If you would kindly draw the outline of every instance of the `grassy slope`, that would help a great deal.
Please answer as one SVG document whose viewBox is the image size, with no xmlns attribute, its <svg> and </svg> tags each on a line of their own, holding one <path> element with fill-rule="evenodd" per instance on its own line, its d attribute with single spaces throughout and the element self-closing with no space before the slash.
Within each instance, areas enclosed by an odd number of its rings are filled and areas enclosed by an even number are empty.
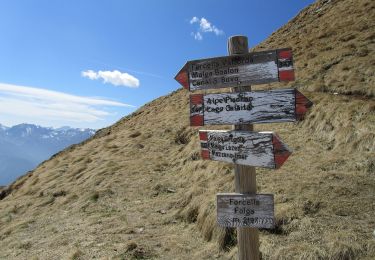
<svg viewBox="0 0 375 260">
<path fill-rule="evenodd" d="M 0 258 L 15 259 L 48 259 L 55 258 L 72 259 L 100 257 L 129 258 L 190 259 L 235 258 L 236 248 L 231 246 L 234 233 L 218 228 L 215 222 L 215 193 L 233 191 L 232 166 L 224 163 L 203 161 L 199 159 L 199 146 L 196 128 L 188 127 L 188 93 L 182 89 L 153 101 L 111 127 L 103 130 L 90 140 L 65 150 L 17 181 L 9 188 L 10 194 L 0 201 Z M 352 259 L 356 258 L 371 259 L 375 257 L 375 240 L 372 233 L 375 228 L 374 212 L 375 170 L 375 102 L 372 97 L 374 93 L 374 42 L 375 38 L 374 19 L 374 4 L 371 0 L 321 1 L 304 10 L 293 20 L 275 33 L 256 49 L 292 46 L 294 48 L 298 80 L 291 84 L 299 87 L 315 104 L 305 121 L 295 124 L 258 125 L 256 130 L 274 130 L 295 152 L 279 171 L 257 169 L 258 192 L 275 193 L 277 230 L 261 232 L 261 251 L 265 259 Z M 279 86 L 273 84 L 262 88 Z"/>
<path fill-rule="evenodd" d="M 294 51 L 295 64 L 297 68 L 296 80 L 294 84 L 305 90 L 335 93 L 364 95 L 372 97 L 375 95 L 375 76 L 374 71 L 375 61 L 374 57 L 375 45 L 375 2 L 368 0 L 325 0 L 317 2 L 304 10 L 292 20 L 270 36 L 267 40 L 254 49 L 262 49 L 277 48 L 281 46 L 292 47 Z"/>
</svg>

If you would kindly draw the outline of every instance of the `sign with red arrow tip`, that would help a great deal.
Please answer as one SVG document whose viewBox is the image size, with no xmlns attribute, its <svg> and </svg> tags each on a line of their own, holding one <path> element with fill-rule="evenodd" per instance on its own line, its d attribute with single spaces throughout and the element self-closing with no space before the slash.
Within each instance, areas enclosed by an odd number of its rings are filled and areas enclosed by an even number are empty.
<svg viewBox="0 0 375 260">
<path fill-rule="evenodd" d="M 293 61 L 291 49 L 278 49 L 273 50 L 220 57 L 198 60 L 188 61 L 174 78 L 185 88 L 192 91 L 194 90 L 218 88 L 241 86 L 245 86 L 275 82 L 280 81 L 294 81 L 294 76 Z"/>
<path fill-rule="evenodd" d="M 272 132 L 259 132 L 237 131 L 211 130 L 200 130 L 199 133 L 201 145 L 201 155 L 203 159 L 227 162 L 231 163 L 277 169 L 280 168 L 292 152 L 285 143 L 284 144 L 276 134 Z"/>
<path fill-rule="evenodd" d="M 194 94 L 190 96 L 190 121 L 192 126 L 235 124 L 271 123 L 286 122 L 291 122 L 302 119 L 307 111 L 312 105 L 312 102 L 308 99 L 296 89 L 282 89 L 280 90 L 260 91 L 233 93 L 229 93 L 209 94 L 205 95 L 201 94 Z"/>
</svg>

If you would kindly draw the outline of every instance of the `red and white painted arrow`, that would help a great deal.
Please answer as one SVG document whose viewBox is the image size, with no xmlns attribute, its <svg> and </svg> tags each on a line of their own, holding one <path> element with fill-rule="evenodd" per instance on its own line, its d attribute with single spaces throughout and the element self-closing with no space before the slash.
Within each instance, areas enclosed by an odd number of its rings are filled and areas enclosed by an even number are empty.
<svg viewBox="0 0 375 260">
<path fill-rule="evenodd" d="M 285 143 L 284 144 L 276 134 L 272 132 L 259 132 L 237 131 L 204 130 L 203 130 L 199 130 L 199 134 L 201 145 L 201 155 L 203 159 L 227 162 L 231 163 L 277 169 L 280 168 L 292 152 Z"/>
<path fill-rule="evenodd" d="M 233 93 L 204 94 L 196 94 L 190 95 L 190 122 L 191 126 L 234 124 L 274 123 L 281 122 L 291 122 L 302 119 L 307 111 L 312 105 L 312 102 L 296 89 L 278 89 L 280 90 L 260 91 Z"/>
<path fill-rule="evenodd" d="M 244 86 L 269 83 L 280 81 L 292 81 L 295 79 L 293 65 L 292 51 L 289 47 L 288 49 L 281 49 L 258 52 L 254 52 L 245 54 L 219 57 L 190 61 L 188 61 L 175 77 L 175 80 L 179 82 L 183 87 L 191 91 L 203 89 L 231 87 L 240 86 Z"/>
</svg>

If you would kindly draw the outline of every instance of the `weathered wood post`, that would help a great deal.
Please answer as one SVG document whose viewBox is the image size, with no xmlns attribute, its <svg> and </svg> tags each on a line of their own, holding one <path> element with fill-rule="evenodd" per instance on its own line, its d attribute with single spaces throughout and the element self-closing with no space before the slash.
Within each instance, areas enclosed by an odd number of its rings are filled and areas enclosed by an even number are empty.
<svg viewBox="0 0 375 260">
<path fill-rule="evenodd" d="M 259 248 L 259 233 L 257 228 L 247 227 L 237 227 L 238 253 L 238 260 L 258 260 L 260 255 Z M 255 167 L 236 164 L 234 165 L 235 175 L 235 191 L 238 193 L 245 193 L 255 195 L 256 193 L 256 172 Z M 248 53 L 248 40 L 246 36 L 233 36 L 228 39 L 228 54 L 232 55 Z M 253 131 L 253 125 L 249 124 L 245 125 L 233 125 L 234 130 L 242 130 Z M 231 88 L 232 92 L 236 92 L 251 91 L 251 86 L 246 86 L 244 87 L 237 87 Z"/>
<path fill-rule="evenodd" d="M 221 161 L 234 164 L 235 174 L 235 187 L 236 193 L 217 193 L 217 221 L 220 226 L 225 227 L 237 228 L 238 248 L 238 259 L 243 260 L 256 260 L 260 258 L 258 228 L 274 228 L 274 194 L 256 194 L 256 176 L 255 167 L 262 167 L 276 169 L 280 168 L 292 152 L 284 142 L 273 132 L 254 132 L 252 124 L 261 123 L 294 122 L 302 119 L 312 103 L 296 89 L 291 89 L 252 91 L 250 85 L 295 80 L 294 73 L 292 52 L 291 48 L 287 48 L 249 53 L 247 37 L 243 36 L 233 36 L 228 39 L 228 56 L 189 61 L 180 69 L 175 78 L 183 87 L 190 91 L 231 87 L 232 93 L 200 94 L 190 94 L 190 126 L 196 126 L 233 124 L 233 131 L 214 130 L 199 130 L 202 159 Z"/>
</svg>

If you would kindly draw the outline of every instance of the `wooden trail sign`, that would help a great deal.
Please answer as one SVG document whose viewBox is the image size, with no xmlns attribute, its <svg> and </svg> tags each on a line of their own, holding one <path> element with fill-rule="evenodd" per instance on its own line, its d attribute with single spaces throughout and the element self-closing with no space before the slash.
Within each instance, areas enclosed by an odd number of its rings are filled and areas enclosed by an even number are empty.
<svg viewBox="0 0 375 260">
<path fill-rule="evenodd" d="M 273 123 L 280 122 L 291 122 L 302 119 L 307 111 L 312 105 L 312 102 L 308 99 L 296 89 L 281 89 L 277 90 L 245 92 L 234 93 L 200 94 L 194 94 L 190 96 L 190 126 L 233 124 Z"/>
<path fill-rule="evenodd" d="M 201 155 L 203 159 L 210 160 L 221 161 L 243 165 L 254 166 L 277 169 L 280 168 L 292 152 L 279 138 L 277 135 L 271 132 L 259 132 L 237 131 L 213 130 L 200 130 L 199 134 L 201 145 Z"/>
<path fill-rule="evenodd" d="M 217 193 L 217 221 L 220 226 L 225 227 L 244 227 L 267 228 L 274 228 L 274 196 L 271 194 L 251 194 L 229 193 Z"/>
<path fill-rule="evenodd" d="M 292 81 L 295 79 L 294 74 L 292 52 L 290 48 L 285 49 L 281 49 L 257 52 L 198 60 L 188 61 L 174 78 L 185 88 L 192 91 L 194 90 L 229 87 L 240 86 L 245 86 L 275 82 L 280 81 Z"/>
</svg>

